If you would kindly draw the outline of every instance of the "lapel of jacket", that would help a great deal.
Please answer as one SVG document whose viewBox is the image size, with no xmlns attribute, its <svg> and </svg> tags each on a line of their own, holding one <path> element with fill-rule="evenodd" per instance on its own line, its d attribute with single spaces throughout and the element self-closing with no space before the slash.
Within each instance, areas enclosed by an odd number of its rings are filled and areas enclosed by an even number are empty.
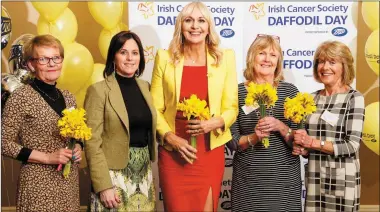
<svg viewBox="0 0 380 212">
<path fill-rule="evenodd" d="M 208 102 L 210 111 L 210 115 L 214 115 L 214 111 L 215 105 L 212 103 L 218 102 L 214 100 L 215 95 L 213 95 L 217 92 L 223 92 L 219 90 L 214 90 L 218 88 L 219 87 L 215 85 L 218 83 L 217 72 L 217 67 L 211 63 L 215 62 L 214 61 L 214 59 L 209 53 L 207 49 L 207 69 L 208 87 Z"/>
<path fill-rule="evenodd" d="M 152 116 L 152 131 L 155 132 L 156 130 L 156 122 L 157 122 L 155 113 L 156 113 L 155 107 L 153 105 L 152 99 L 150 95 L 151 95 L 148 87 L 143 85 L 145 82 L 139 79 L 136 79 L 137 85 L 138 85 L 143 96 L 151 112 Z"/>
<path fill-rule="evenodd" d="M 124 101 L 121 91 L 115 76 L 115 72 L 113 74 L 107 77 L 107 85 L 108 85 L 110 89 L 109 94 L 109 98 L 110 104 L 119 117 L 126 128 L 127 130 L 128 135 L 129 133 L 129 122 L 127 110 Z"/>
<path fill-rule="evenodd" d="M 175 66 L 175 82 L 176 94 L 175 92 L 176 98 L 176 103 L 180 102 L 179 101 L 181 85 L 182 75 L 183 71 L 184 57 L 181 57 L 180 61 Z"/>
</svg>

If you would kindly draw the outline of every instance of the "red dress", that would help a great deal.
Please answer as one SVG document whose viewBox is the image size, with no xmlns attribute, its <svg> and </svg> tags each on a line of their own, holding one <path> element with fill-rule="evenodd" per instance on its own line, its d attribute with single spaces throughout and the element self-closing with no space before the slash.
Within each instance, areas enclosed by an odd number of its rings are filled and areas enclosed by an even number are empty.
<svg viewBox="0 0 380 212">
<path fill-rule="evenodd" d="M 159 169 L 160 186 L 163 193 L 165 211 L 171 212 L 182 211 L 203 211 L 209 189 L 212 188 L 213 203 L 214 211 L 216 211 L 218 206 L 218 202 L 224 171 L 224 145 L 210 151 L 210 139 L 209 134 L 202 134 L 197 136 L 197 158 L 192 165 L 187 163 L 183 158 L 181 158 L 179 153 L 175 151 L 170 152 L 160 146 L 158 152 L 159 159 L 158 163 Z M 185 98 L 189 98 L 192 94 L 196 94 L 201 99 L 208 101 L 207 66 L 184 66 L 181 85 L 180 102 Z M 182 114 L 182 112 L 177 112 L 175 124 L 176 128 L 176 135 L 190 141 L 190 135 L 185 132 L 185 128 L 187 120 Z"/>
</svg>

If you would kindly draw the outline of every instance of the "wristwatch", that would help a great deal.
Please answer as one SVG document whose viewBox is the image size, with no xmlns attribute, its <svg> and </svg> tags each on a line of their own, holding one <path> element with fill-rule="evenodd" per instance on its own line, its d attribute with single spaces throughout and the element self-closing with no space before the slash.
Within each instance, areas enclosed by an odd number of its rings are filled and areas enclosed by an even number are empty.
<svg viewBox="0 0 380 212">
<path fill-rule="evenodd" d="M 320 149 L 322 150 L 325 144 L 325 141 L 321 140 L 320 145 Z"/>
</svg>

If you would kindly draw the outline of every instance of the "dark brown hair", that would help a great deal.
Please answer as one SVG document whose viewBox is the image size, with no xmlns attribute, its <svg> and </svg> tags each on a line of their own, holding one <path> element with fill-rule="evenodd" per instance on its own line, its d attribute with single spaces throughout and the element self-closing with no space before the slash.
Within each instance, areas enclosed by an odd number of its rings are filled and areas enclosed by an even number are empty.
<svg viewBox="0 0 380 212">
<path fill-rule="evenodd" d="M 119 51 L 127 40 L 132 39 L 137 43 L 139 49 L 140 59 L 139 66 L 139 70 L 137 73 L 137 77 L 141 76 L 143 73 L 145 68 L 145 64 L 144 51 L 141 41 L 137 34 L 134 33 L 130 31 L 121 31 L 112 37 L 108 51 L 105 69 L 102 76 L 106 77 L 112 74 L 115 70 L 114 61 L 116 53 Z"/>
</svg>

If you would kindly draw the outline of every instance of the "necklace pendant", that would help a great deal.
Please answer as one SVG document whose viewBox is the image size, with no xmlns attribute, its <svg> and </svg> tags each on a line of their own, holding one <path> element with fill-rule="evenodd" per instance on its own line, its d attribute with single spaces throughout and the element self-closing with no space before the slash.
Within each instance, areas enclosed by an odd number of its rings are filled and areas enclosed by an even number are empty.
<svg viewBox="0 0 380 212">
<path fill-rule="evenodd" d="M 195 64 L 195 60 L 192 60 L 192 64 Z"/>
</svg>

